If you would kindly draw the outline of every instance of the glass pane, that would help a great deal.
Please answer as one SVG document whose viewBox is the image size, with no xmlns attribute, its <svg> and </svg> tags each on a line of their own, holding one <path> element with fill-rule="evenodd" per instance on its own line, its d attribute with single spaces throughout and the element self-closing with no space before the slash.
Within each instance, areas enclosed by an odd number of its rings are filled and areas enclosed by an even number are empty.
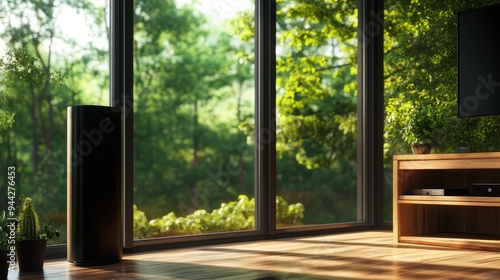
<svg viewBox="0 0 500 280">
<path fill-rule="evenodd" d="M 109 94 L 108 47 L 108 1 L 35 1 L 5 0 L 0 5 L 0 54 L 2 58 L 0 92 L 0 156 L 1 210 L 6 210 L 11 197 L 16 201 L 15 207 L 19 210 L 20 206 L 19 200 L 21 196 L 32 198 L 39 215 L 42 225 L 46 222 L 55 229 L 61 230 L 62 236 L 48 242 L 57 243 L 66 243 L 66 182 L 67 178 L 66 161 L 66 107 L 79 104 L 108 105 Z M 7 181 L 15 183 L 15 193 L 7 194 Z M 7 176 L 8 169 L 15 169 L 15 176 Z"/>
<path fill-rule="evenodd" d="M 304 1 L 300 0 L 288 1 L 278 1 L 277 14 L 277 93 L 276 99 L 277 121 L 277 227 L 348 222 L 357 220 L 357 167 L 356 158 L 357 92 L 357 41 L 356 37 L 357 15 L 356 1 Z"/>
<path fill-rule="evenodd" d="M 253 3 L 249 1 L 145 1 L 136 1 L 135 13 L 134 88 L 134 239 L 254 229 L 254 178 L 253 144 L 246 135 L 252 133 L 254 108 L 253 59 L 253 34 L 246 38 L 234 34 L 233 28 L 253 24 Z"/>
<path fill-rule="evenodd" d="M 448 3 L 425 1 L 392 1 L 386 1 L 385 28 L 384 66 L 385 88 L 385 161 L 384 166 L 386 177 L 385 220 L 392 221 L 392 156 L 398 154 L 412 154 L 411 144 L 424 141 L 433 143 L 432 153 L 483 152 L 500 151 L 500 117 L 489 117 L 458 119 L 457 92 L 457 13 L 463 11 L 499 3 L 500 1 L 452 1 Z M 496 77 L 493 81 L 500 79 Z"/>
</svg>

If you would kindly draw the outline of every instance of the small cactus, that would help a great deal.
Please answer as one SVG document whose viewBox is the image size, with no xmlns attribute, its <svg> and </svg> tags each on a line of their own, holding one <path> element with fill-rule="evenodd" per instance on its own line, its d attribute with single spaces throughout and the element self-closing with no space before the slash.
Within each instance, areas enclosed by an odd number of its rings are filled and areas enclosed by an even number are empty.
<svg viewBox="0 0 500 280">
<path fill-rule="evenodd" d="M 19 235 L 25 240 L 33 240 L 40 239 L 40 228 L 38 215 L 36 211 L 33 203 L 31 198 L 28 197 L 24 199 L 21 212 L 19 218 L 18 227 Z"/>
</svg>

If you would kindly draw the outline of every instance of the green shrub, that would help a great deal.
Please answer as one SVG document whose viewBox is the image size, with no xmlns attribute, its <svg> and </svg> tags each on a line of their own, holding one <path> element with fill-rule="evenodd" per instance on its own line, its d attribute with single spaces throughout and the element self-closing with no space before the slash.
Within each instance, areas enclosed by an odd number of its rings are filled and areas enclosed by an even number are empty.
<svg viewBox="0 0 500 280">
<path fill-rule="evenodd" d="M 148 221 L 144 212 L 138 209 L 136 205 L 134 205 L 133 208 L 133 219 L 134 237 L 137 238 L 145 238 L 151 235 L 151 231 L 152 229 L 149 225 Z"/>
<path fill-rule="evenodd" d="M 298 203 L 290 205 L 281 197 L 277 195 L 276 200 L 276 221 L 277 227 L 292 226 L 301 225 L 304 217 L 304 207 L 302 203 Z"/>
<path fill-rule="evenodd" d="M 160 218 L 153 219 L 148 222 L 145 213 L 138 209 L 134 204 L 134 238 L 145 238 L 207 233 L 255 229 L 255 202 L 254 198 L 250 199 L 245 195 L 240 195 L 237 201 L 233 201 L 226 203 L 222 203 L 220 207 L 210 212 L 203 209 L 197 210 L 185 217 L 177 217 L 172 211 Z M 277 221 L 278 226 L 302 225 L 304 206 L 300 203 L 290 205 L 282 198 L 278 196 L 276 199 Z"/>
</svg>

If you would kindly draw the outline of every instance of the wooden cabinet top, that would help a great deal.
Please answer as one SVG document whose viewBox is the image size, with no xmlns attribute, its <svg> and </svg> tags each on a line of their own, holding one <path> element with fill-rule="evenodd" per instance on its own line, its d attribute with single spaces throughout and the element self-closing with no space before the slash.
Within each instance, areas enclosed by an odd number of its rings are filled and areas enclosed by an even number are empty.
<svg viewBox="0 0 500 280">
<path fill-rule="evenodd" d="M 400 170 L 450 169 L 500 169 L 500 152 L 491 152 L 489 153 L 465 153 L 443 154 L 408 155 L 394 155 L 393 158 L 395 165 Z"/>
</svg>

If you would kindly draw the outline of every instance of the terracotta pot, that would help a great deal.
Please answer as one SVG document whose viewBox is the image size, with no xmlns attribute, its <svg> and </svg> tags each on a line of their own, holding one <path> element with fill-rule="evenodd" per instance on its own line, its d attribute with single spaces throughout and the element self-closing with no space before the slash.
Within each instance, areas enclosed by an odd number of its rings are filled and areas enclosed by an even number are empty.
<svg viewBox="0 0 500 280">
<path fill-rule="evenodd" d="M 432 145 L 430 144 L 413 144 L 411 147 L 414 154 L 430 154 L 432 150 Z"/>
<path fill-rule="evenodd" d="M 46 245 L 47 241 L 45 238 L 40 240 L 27 240 L 19 241 L 16 245 L 17 256 L 20 272 L 35 271 L 39 271 L 43 270 L 43 266 L 44 262 Z"/>
</svg>

